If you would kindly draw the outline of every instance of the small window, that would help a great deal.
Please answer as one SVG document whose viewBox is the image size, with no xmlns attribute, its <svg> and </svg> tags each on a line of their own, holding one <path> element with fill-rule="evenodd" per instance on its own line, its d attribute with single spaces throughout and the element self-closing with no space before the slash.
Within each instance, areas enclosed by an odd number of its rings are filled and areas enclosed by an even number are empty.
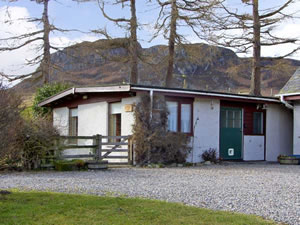
<svg viewBox="0 0 300 225">
<path fill-rule="evenodd" d="M 191 118 L 192 120 L 191 115 L 192 115 L 191 112 L 191 104 L 181 104 L 181 132 L 184 133 L 191 133 Z"/>
<path fill-rule="evenodd" d="M 168 119 L 168 130 L 173 132 L 177 132 L 178 128 L 178 102 L 167 102 L 167 107 L 169 112 Z"/>
<path fill-rule="evenodd" d="M 172 132 L 180 132 L 190 134 L 192 134 L 192 102 L 194 102 L 190 99 L 183 99 L 175 100 L 171 100 L 166 102 L 169 113 L 168 116 L 168 130 Z"/>
<path fill-rule="evenodd" d="M 262 135 L 264 133 L 263 124 L 263 112 L 254 112 L 253 117 L 253 134 L 258 135 Z"/>
<path fill-rule="evenodd" d="M 69 136 L 78 136 L 78 109 L 76 108 L 74 108 L 69 110 Z"/>
<path fill-rule="evenodd" d="M 224 128 L 237 128 L 241 129 L 242 127 L 242 115 L 240 110 L 228 109 L 222 109 L 221 112 L 221 127 Z"/>
<path fill-rule="evenodd" d="M 109 136 L 121 136 L 121 103 L 119 102 L 115 103 L 111 103 L 110 106 L 109 123 Z M 119 142 L 120 140 L 120 138 L 112 138 L 108 141 L 111 142 Z"/>
</svg>

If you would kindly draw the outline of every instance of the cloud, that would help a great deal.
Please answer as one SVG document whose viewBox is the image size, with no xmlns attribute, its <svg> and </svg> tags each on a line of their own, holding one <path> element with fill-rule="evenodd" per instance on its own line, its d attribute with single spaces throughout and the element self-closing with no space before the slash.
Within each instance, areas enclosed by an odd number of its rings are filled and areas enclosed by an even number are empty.
<svg viewBox="0 0 300 225">
<path fill-rule="evenodd" d="M 22 19 L 24 18 L 28 18 L 29 14 L 26 8 L 18 7 L 12 7 L 8 8 L 3 6 L 0 10 L 0 38 L 6 38 L 16 36 L 26 33 L 31 32 L 38 30 L 38 27 L 33 23 L 28 22 Z M 28 73 L 34 71 L 35 67 L 24 66 L 26 59 L 32 59 L 36 55 L 36 51 L 34 50 L 33 46 L 27 46 L 20 49 L 8 52 L 8 51 L 0 53 L 0 58 L 1 64 L 0 71 L 9 74 L 17 74 Z M 17 41 L 1 41 L 0 44 L 1 47 L 18 45 L 21 42 Z"/>
<path fill-rule="evenodd" d="M 0 38 L 7 38 L 24 34 L 32 32 L 37 31 L 41 28 L 35 23 L 24 20 L 24 18 L 29 18 L 30 15 L 27 9 L 23 7 L 0 7 Z M 26 65 L 27 60 L 33 59 L 37 56 L 42 53 L 41 49 L 40 49 L 42 42 L 38 42 L 29 46 L 29 45 L 17 50 L 0 52 L 0 71 L 9 74 L 27 74 L 35 71 L 38 65 L 30 66 Z M 56 47 L 62 48 L 78 43 L 85 41 L 94 41 L 98 39 L 96 36 L 87 34 L 81 34 L 74 37 L 69 37 L 63 34 L 55 33 L 50 36 L 50 44 Z M 24 42 L 16 41 L 0 41 L 0 47 L 12 46 L 17 45 Z M 56 52 L 52 50 L 51 53 Z"/>
</svg>

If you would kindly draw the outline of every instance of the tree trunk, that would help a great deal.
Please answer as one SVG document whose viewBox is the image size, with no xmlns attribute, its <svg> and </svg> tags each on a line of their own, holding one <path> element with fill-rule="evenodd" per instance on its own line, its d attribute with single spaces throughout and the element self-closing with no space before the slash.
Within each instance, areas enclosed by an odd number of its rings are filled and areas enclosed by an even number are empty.
<svg viewBox="0 0 300 225">
<path fill-rule="evenodd" d="M 137 54 L 138 50 L 137 35 L 137 26 L 136 7 L 136 1 L 134 0 L 130 0 L 131 2 L 131 10 L 130 29 L 131 34 L 130 41 L 130 60 L 131 68 L 130 83 L 133 84 L 137 84 L 138 80 L 138 59 Z"/>
<path fill-rule="evenodd" d="M 261 64 L 260 60 L 261 56 L 260 32 L 260 22 L 258 8 L 258 0 L 252 0 L 253 6 L 253 35 L 254 33 L 253 42 L 253 53 L 252 66 L 251 85 L 250 90 L 250 94 L 258 96 L 262 95 L 261 94 Z"/>
<path fill-rule="evenodd" d="M 175 45 L 176 29 L 176 25 L 178 13 L 176 5 L 176 0 L 172 0 L 171 13 L 171 19 L 170 30 L 168 48 L 169 48 L 168 65 L 166 78 L 165 82 L 165 86 L 167 87 L 171 87 L 171 85 L 173 74 L 173 69 L 175 53 Z"/>
<path fill-rule="evenodd" d="M 50 65 L 51 61 L 50 50 L 50 43 L 49 39 L 50 31 L 51 30 L 50 27 L 48 15 L 48 4 L 49 0 L 44 0 L 43 5 L 44 3 L 44 8 L 42 20 L 44 28 L 43 43 L 44 41 L 43 57 L 41 65 L 42 70 L 43 82 L 45 83 L 49 83 L 50 73 Z"/>
</svg>

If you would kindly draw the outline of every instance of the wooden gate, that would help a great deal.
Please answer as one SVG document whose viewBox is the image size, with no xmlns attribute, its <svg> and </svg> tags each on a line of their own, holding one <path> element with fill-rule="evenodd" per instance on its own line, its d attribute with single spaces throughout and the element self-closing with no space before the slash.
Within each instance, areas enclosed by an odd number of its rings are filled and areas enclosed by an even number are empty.
<svg viewBox="0 0 300 225">
<path fill-rule="evenodd" d="M 133 145 L 131 136 L 108 136 L 97 135 L 93 136 L 60 136 L 56 144 L 56 149 L 63 150 L 60 157 L 66 159 L 82 159 L 107 160 L 109 164 L 118 164 L 116 165 L 125 164 L 132 164 L 133 160 Z"/>
</svg>

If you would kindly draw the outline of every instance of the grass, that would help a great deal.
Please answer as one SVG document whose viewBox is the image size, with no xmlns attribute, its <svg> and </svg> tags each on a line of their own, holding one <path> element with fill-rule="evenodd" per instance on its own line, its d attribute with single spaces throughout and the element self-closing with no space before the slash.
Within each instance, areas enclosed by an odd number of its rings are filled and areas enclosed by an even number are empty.
<svg viewBox="0 0 300 225">
<path fill-rule="evenodd" d="M 0 199 L 0 225 L 24 224 L 37 225 L 66 225 L 85 224 L 92 225 L 99 224 L 108 225 L 112 224 L 117 225 L 123 225 L 134 224 L 138 225 L 157 224 L 180 225 L 184 224 L 191 225 L 197 224 L 206 225 L 258 225 L 270 225 L 276 223 L 264 220 L 259 217 L 251 215 L 246 215 L 229 212 L 215 211 L 193 207 L 185 206 L 181 204 L 133 198 L 124 198 L 102 197 L 83 195 L 63 194 L 39 192 L 13 192 L 12 194 Z"/>
</svg>

